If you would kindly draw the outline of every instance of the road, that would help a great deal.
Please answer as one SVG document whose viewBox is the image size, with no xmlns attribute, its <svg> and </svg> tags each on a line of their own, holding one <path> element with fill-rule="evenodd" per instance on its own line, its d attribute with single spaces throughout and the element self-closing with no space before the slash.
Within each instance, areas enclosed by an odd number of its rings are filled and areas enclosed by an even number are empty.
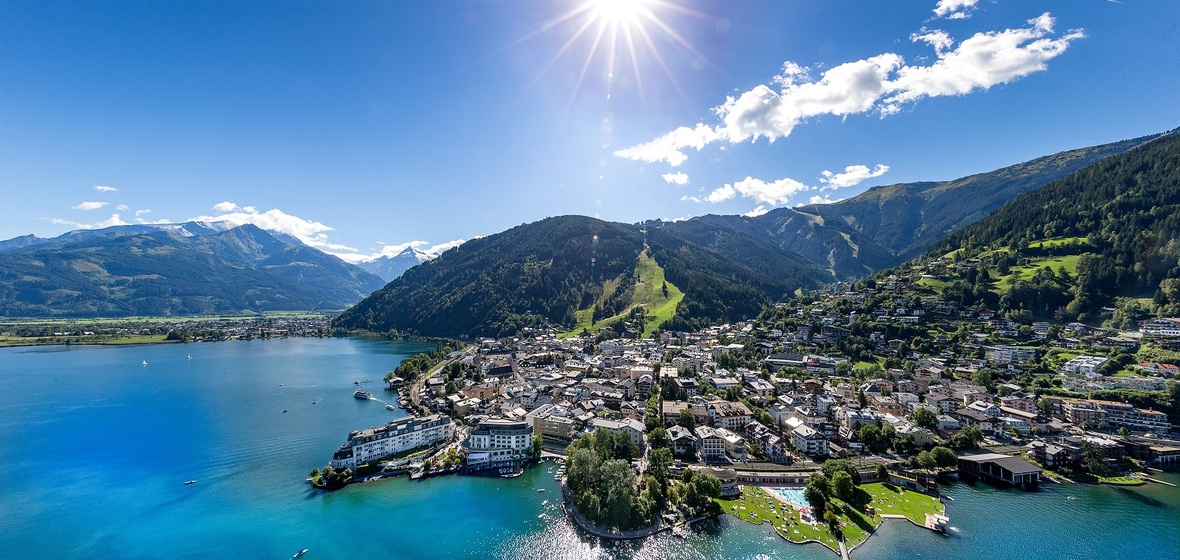
<svg viewBox="0 0 1180 560">
<path fill-rule="evenodd" d="M 447 358 L 437 364 L 427 372 L 419 376 L 413 383 L 410 388 L 410 399 L 416 410 L 420 405 L 420 392 L 422 387 L 428 379 L 438 373 L 453 362 L 462 358 Z M 474 350 L 475 346 L 468 346 L 464 351 L 464 357 Z"/>
</svg>

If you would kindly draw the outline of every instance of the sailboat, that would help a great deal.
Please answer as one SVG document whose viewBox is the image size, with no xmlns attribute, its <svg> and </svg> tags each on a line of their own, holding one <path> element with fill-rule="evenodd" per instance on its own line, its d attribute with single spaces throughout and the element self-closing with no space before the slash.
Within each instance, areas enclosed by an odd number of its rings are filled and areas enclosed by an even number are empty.
<svg viewBox="0 0 1180 560">
<path fill-rule="evenodd" d="M 147 366 L 148 364 L 149 363 L 145 360 L 143 360 L 142 363 L 143 366 Z"/>
<path fill-rule="evenodd" d="M 188 360 L 191 360 L 192 359 L 191 354 L 188 354 L 187 357 Z"/>
</svg>

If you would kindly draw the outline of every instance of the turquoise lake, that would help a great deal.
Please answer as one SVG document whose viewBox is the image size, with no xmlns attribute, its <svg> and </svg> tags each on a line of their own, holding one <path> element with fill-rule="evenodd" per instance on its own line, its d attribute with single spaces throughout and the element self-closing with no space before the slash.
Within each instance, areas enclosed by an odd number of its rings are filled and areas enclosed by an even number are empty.
<svg viewBox="0 0 1180 560">
<path fill-rule="evenodd" d="M 662 536 L 633 543 L 608 544 L 577 532 L 553 502 L 560 496 L 546 462 L 513 480 L 452 476 L 416 482 L 400 479 L 353 485 L 333 493 L 314 492 L 304 481 L 311 468 L 324 465 L 351 430 L 382 423 L 398 415 L 377 402 L 353 399 L 354 380 L 373 380 L 364 386 L 385 399 L 379 380 L 403 358 L 434 346 L 418 343 L 336 338 L 296 339 L 124 347 L 43 347 L 0 350 L 0 471 L 7 477 L 0 489 L 0 557 L 30 559 L 87 558 L 286 558 L 307 547 L 306 559 L 431 558 L 756 558 L 836 559 L 821 547 L 790 545 L 765 528 L 729 518 L 700 527 L 685 540 Z M 1049 484 L 1036 493 L 955 484 L 945 486 L 952 529 L 946 537 L 891 520 L 851 555 L 855 559 L 1103 558 L 1180 559 L 1180 490 L 1155 484 L 1131 489 Z"/>
</svg>

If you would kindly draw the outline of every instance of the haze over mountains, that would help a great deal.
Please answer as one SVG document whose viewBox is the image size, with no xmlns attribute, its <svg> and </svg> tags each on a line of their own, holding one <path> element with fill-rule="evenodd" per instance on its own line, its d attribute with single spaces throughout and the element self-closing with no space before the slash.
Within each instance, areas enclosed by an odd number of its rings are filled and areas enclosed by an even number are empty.
<svg viewBox="0 0 1180 560">
<path fill-rule="evenodd" d="M 250 224 L 234 227 L 224 223 L 191 222 L 182 224 L 117 226 L 98 230 L 76 230 L 52 239 L 22 237 L 0 243 L 0 315 L 14 317 L 159 316 L 293 310 L 331 310 L 346 307 L 383 285 L 381 278 L 304 244 L 290 236 L 269 232 Z"/>
<path fill-rule="evenodd" d="M 676 307 L 667 326 L 683 328 L 750 317 L 767 304 L 831 281 L 862 277 L 916 257 L 939 240 L 991 214 L 1013 198 L 1164 135 L 1151 136 L 1074 150 L 951 181 L 910 183 L 876 187 L 850 199 L 830 204 L 776 209 L 758 217 L 708 215 L 684 221 L 622 224 L 575 216 L 553 217 L 473 241 L 437 256 L 409 247 L 397 255 L 354 265 L 310 247 L 291 236 L 254 227 L 200 222 L 160 225 L 134 225 L 70 232 L 53 239 L 24 236 L 0 242 L 0 316 L 92 316 L 175 315 L 285 310 L 337 310 L 356 304 L 336 321 L 338 327 L 447 336 L 509 335 L 526 326 L 548 324 L 568 329 L 607 324 L 643 326 L 653 300 Z M 654 273 L 672 288 L 653 298 L 653 290 L 635 288 Z"/>
</svg>

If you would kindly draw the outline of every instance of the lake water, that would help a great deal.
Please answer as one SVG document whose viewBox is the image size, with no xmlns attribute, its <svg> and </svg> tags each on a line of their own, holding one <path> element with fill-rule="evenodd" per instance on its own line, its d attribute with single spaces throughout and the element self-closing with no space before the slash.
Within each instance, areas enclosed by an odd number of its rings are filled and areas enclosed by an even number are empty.
<svg viewBox="0 0 1180 560">
<path fill-rule="evenodd" d="M 379 424 L 403 413 L 386 411 L 382 403 L 353 399 L 354 380 L 374 380 L 365 386 L 384 399 L 379 380 L 404 357 L 434 347 L 418 343 L 349 339 L 289 339 L 279 340 L 126 347 L 44 347 L 0 350 L 0 469 L 6 480 L 0 488 L 0 557 L 30 559 L 87 558 L 289 558 L 298 549 L 309 548 L 306 559 L 431 558 L 753 558 L 762 553 L 772 558 L 831 559 L 836 557 L 821 547 L 790 545 L 766 528 L 727 518 L 702 526 L 683 541 L 666 535 L 633 543 L 606 543 L 579 533 L 560 512 L 558 488 L 546 462 L 515 480 L 453 476 L 411 482 L 403 478 L 356 485 L 329 494 L 312 490 L 304 481 L 310 468 L 323 466 L 352 429 Z M 1051 484 L 1036 494 L 966 485 L 947 486 L 952 531 L 945 537 L 892 520 L 851 556 L 855 559 L 1097 558 L 1180 559 L 1180 491 L 1156 485 L 1127 490 Z"/>
</svg>

